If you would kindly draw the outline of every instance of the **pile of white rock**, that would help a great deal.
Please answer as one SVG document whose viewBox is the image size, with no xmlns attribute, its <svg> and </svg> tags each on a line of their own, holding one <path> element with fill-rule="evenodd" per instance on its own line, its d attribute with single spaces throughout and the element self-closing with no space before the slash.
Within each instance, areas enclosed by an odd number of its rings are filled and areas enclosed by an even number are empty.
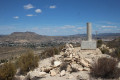
<svg viewBox="0 0 120 80">
<path fill-rule="evenodd" d="M 37 80 L 37 78 L 43 78 L 49 76 L 47 75 L 52 76 L 60 75 L 58 76 L 60 77 L 71 74 L 73 72 L 87 71 L 89 74 L 91 66 L 97 58 L 105 56 L 108 56 L 106 55 L 102 55 L 101 51 L 98 49 L 92 51 L 95 53 L 90 52 L 88 53 L 87 51 L 87 53 L 81 50 L 80 51 L 80 47 L 76 48 L 72 48 L 74 47 L 70 44 L 66 44 L 65 49 L 64 47 L 64 52 L 61 52 L 60 55 L 56 55 L 53 57 L 45 59 L 39 62 L 39 67 L 37 68 L 33 71 L 28 72 L 26 76 L 14 76 L 18 79 L 15 80 Z M 69 77 L 72 78 L 72 76 Z M 95 54 L 96 53 L 98 54 Z"/>
</svg>

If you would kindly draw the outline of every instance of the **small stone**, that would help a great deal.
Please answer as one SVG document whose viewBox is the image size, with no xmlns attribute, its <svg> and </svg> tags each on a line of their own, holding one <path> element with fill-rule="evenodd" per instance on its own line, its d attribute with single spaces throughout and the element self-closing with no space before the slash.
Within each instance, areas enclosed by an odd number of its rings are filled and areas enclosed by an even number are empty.
<svg viewBox="0 0 120 80">
<path fill-rule="evenodd" d="M 54 66 L 56 67 L 60 65 L 62 63 L 59 61 L 54 61 Z"/>
<path fill-rule="evenodd" d="M 65 74 L 65 70 L 62 70 L 60 74 L 60 76 L 64 76 Z"/>
<path fill-rule="evenodd" d="M 46 72 L 33 71 L 31 71 L 26 75 L 29 75 L 31 80 L 32 79 L 35 77 L 42 78 L 40 77 L 45 77 L 46 73 Z"/>
<path fill-rule="evenodd" d="M 84 66 L 83 71 L 90 71 L 90 69 L 86 67 L 85 68 Z"/>
<path fill-rule="evenodd" d="M 25 76 L 19 75 L 21 76 L 16 76 L 15 74 L 14 79 L 15 80 L 25 80 Z"/>
<path fill-rule="evenodd" d="M 85 60 L 81 59 L 80 61 L 81 65 L 83 65 L 85 67 L 89 67 L 89 65 L 86 61 L 85 63 Z"/>
<path fill-rule="evenodd" d="M 55 76 L 56 74 L 56 72 L 54 70 L 50 70 L 50 76 Z"/>
<path fill-rule="evenodd" d="M 69 64 L 67 67 L 67 72 L 71 72 L 72 70 L 71 66 Z"/>
<path fill-rule="evenodd" d="M 93 63 L 92 59 L 86 58 L 85 60 L 90 64 L 92 64 Z"/>
<path fill-rule="evenodd" d="M 70 54 L 70 58 L 74 57 L 72 56 L 74 55 Z"/>
<path fill-rule="evenodd" d="M 71 61 L 73 59 L 71 58 L 64 58 L 65 61 Z"/>
</svg>

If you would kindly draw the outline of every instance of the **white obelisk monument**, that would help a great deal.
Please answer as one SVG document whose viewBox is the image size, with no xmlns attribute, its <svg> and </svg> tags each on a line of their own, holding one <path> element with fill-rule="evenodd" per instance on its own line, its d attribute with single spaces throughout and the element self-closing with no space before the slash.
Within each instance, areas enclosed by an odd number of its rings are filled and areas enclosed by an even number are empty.
<svg viewBox="0 0 120 80">
<path fill-rule="evenodd" d="M 82 41 L 81 45 L 81 49 L 96 49 L 96 41 L 94 40 L 92 40 L 92 24 L 88 22 L 87 25 L 87 41 Z"/>
</svg>

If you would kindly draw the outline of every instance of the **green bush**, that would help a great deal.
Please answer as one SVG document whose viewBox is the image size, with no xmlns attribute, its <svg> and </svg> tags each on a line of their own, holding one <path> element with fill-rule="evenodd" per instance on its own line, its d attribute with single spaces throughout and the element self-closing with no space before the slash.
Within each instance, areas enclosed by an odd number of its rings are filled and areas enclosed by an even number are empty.
<svg viewBox="0 0 120 80">
<path fill-rule="evenodd" d="M 4 63 L 0 68 L 0 80 L 13 80 L 13 78 L 16 72 L 16 69 L 14 64 L 10 62 L 6 63 Z"/>
<path fill-rule="evenodd" d="M 0 64 L 3 63 L 4 63 L 9 61 L 6 59 L 2 59 L 1 61 L 0 59 Z"/>
<path fill-rule="evenodd" d="M 34 68 L 38 67 L 38 63 L 39 59 L 37 55 L 36 57 L 33 52 L 34 51 L 27 51 L 27 53 L 23 54 L 18 60 L 18 65 L 20 69 L 20 74 L 25 74 L 31 70 L 36 69 Z"/>
<path fill-rule="evenodd" d="M 103 49 L 100 49 L 103 54 L 109 54 L 109 50 L 105 48 L 101 48 Z"/>
<path fill-rule="evenodd" d="M 97 46 L 98 48 L 102 46 L 101 45 L 103 44 L 103 41 L 102 40 L 98 40 L 97 42 Z"/>
<path fill-rule="evenodd" d="M 99 77 L 107 79 L 112 79 L 110 78 L 114 79 L 119 78 L 120 74 L 120 69 L 116 66 L 118 65 L 118 61 L 114 60 L 116 59 L 111 58 L 107 58 L 103 57 L 104 58 L 99 58 L 98 61 L 94 64 L 93 64 L 90 72 L 92 77 L 94 77 L 99 78 Z"/>
</svg>

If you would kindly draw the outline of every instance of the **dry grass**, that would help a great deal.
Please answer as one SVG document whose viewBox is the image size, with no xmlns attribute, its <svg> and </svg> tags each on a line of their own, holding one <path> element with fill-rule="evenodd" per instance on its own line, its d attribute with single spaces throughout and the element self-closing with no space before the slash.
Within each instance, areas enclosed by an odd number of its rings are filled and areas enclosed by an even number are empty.
<svg viewBox="0 0 120 80">
<path fill-rule="evenodd" d="M 19 68 L 20 68 L 20 74 L 25 74 L 29 71 L 34 69 L 34 68 L 38 67 L 38 63 L 39 59 L 37 55 L 36 57 L 33 52 L 34 51 L 29 50 L 28 52 L 24 54 L 19 58 L 17 63 Z"/>
<path fill-rule="evenodd" d="M 10 62 L 3 64 L 0 68 L 0 80 L 13 80 L 13 78 L 16 72 L 16 69 L 14 64 Z"/>
</svg>

